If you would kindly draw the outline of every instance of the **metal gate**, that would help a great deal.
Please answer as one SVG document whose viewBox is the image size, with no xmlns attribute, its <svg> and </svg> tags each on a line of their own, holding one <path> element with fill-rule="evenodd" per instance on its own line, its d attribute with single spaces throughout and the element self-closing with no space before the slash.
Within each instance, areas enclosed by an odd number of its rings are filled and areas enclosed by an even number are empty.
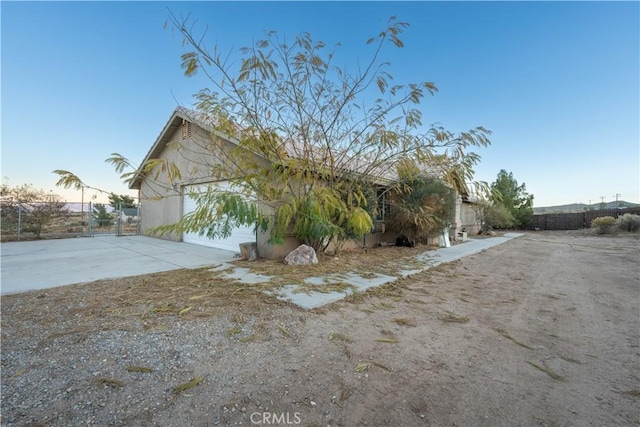
<svg viewBox="0 0 640 427">
<path fill-rule="evenodd" d="M 106 207 L 100 204 L 94 205 L 90 203 L 89 210 L 91 213 L 88 224 L 88 235 L 92 237 L 107 235 L 123 236 L 140 234 L 140 206 L 133 208 L 122 208 L 121 203 L 116 209 L 111 212 L 106 212 Z"/>
</svg>

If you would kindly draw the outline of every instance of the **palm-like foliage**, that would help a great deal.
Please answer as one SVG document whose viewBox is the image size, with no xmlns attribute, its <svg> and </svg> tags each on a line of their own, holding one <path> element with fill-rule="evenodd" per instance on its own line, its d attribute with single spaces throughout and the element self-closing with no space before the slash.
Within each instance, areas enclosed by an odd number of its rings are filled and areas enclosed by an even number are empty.
<svg viewBox="0 0 640 427">
<path fill-rule="evenodd" d="M 390 192 L 391 207 L 387 223 L 387 228 L 395 233 L 404 235 L 413 243 L 439 234 L 450 225 L 455 214 L 455 204 L 456 198 L 454 190 L 438 179 L 421 175 L 417 175 L 409 178 Z"/>
</svg>

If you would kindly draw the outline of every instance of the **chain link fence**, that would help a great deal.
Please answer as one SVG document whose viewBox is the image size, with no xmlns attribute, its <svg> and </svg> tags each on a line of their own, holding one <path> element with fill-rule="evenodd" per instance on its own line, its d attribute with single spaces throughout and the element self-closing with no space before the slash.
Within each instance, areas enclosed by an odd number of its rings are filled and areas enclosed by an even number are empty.
<svg viewBox="0 0 640 427">
<path fill-rule="evenodd" d="M 0 208 L 0 229 L 3 242 L 42 239 L 84 237 L 91 237 L 105 235 L 113 235 L 120 236 L 140 234 L 140 207 L 126 208 L 119 206 L 115 208 L 107 205 L 90 202 L 83 203 L 77 202 L 60 202 L 22 203 L 14 201 L 2 201 Z"/>
</svg>

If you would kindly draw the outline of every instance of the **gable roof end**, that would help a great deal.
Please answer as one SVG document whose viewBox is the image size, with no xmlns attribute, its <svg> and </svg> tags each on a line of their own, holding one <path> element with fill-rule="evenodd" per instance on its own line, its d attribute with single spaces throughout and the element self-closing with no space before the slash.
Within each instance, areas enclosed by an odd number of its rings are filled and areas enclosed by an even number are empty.
<svg viewBox="0 0 640 427">
<path fill-rule="evenodd" d="M 210 132 L 214 132 L 214 126 L 206 118 L 203 114 L 183 107 L 177 107 L 172 114 L 141 163 L 140 167 L 146 163 L 149 159 L 157 159 L 170 141 L 171 137 L 174 133 L 182 124 L 185 120 L 195 124 L 205 130 Z M 140 189 L 141 183 L 144 176 L 139 169 L 136 173 L 136 177 L 129 185 L 129 189 Z M 221 134 L 219 135 L 228 140 L 233 141 L 233 139 Z"/>
</svg>

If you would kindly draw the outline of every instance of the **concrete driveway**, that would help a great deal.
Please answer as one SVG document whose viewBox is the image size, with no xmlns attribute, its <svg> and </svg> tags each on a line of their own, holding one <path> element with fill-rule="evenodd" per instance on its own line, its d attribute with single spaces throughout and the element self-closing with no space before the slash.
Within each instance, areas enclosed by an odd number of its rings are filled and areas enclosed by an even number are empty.
<svg viewBox="0 0 640 427">
<path fill-rule="evenodd" d="M 111 235 L 99 237 L 4 243 L 0 245 L 1 275 L 0 294 L 14 293 L 110 278 L 123 277 L 184 268 L 194 268 L 212 265 L 217 265 L 233 260 L 235 253 L 186 243 L 168 241 L 142 236 L 116 237 Z"/>
</svg>

